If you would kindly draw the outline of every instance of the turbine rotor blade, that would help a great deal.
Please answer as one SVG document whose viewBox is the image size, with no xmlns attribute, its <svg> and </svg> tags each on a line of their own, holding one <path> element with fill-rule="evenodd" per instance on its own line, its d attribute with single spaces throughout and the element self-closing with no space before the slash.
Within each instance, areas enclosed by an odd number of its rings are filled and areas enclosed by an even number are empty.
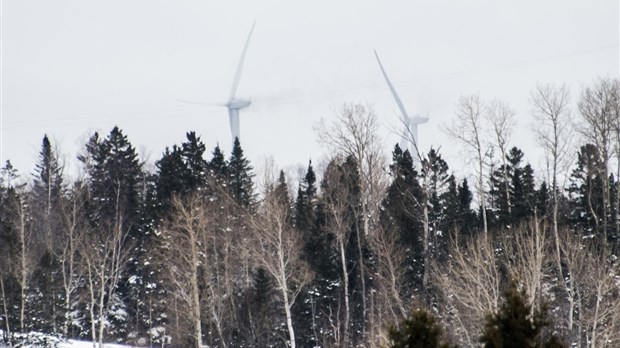
<svg viewBox="0 0 620 348">
<path fill-rule="evenodd" d="M 391 92 L 394 97 L 403 117 L 403 121 L 407 127 L 409 120 L 409 119 L 406 111 L 402 102 L 392 84 L 382 64 L 376 51 L 375 49 L 374 51 L 375 55 L 378 62 L 381 70 L 383 74 Z"/>
<path fill-rule="evenodd" d="M 189 101 L 180 99 L 176 99 L 176 101 L 187 104 L 199 105 L 216 106 L 225 106 L 228 104 L 224 103 L 215 103 L 199 102 Z"/>
<path fill-rule="evenodd" d="M 230 100 L 234 99 L 235 95 L 239 82 L 244 62 L 245 57 L 253 31 L 255 26 L 255 21 L 252 26 L 249 34 L 246 41 L 236 72 L 231 89 L 229 97 L 229 101 Z"/>
</svg>

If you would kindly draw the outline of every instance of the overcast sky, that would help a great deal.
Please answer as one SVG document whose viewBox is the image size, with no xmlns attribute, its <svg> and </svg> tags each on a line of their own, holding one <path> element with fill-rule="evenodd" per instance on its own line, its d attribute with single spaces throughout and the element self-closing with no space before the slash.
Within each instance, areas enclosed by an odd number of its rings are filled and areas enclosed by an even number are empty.
<svg viewBox="0 0 620 348">
<path fill-rule="evenodd" d="M 421 148 L 439 147 L 452 167 L 462 166 L 457 146 L 440 129 L 454 117 L 454 105 L 460 95 L 478 93 L 485 100 L 497 98 L 508 102 L 517 111 L 518 123 L 512 143 L 525 151 L 527 159 L 537 167 L 539 156 L 531 138 L 528 96 L 537 83 L 568 83 L 575 101 L 581 89 L 600 76 L 619 77 L 619 0 L 558 1 L 536 0 L 398 1 L 324 0 L 308 1 L 191 1 L 119 0 L 95 1 L 71 0 L 2 0 L 2 89 L 0 142 L 2 163 L 8 159 L 23 173 L 32 173 L 44 133 L 57 142 L 69 165 L 76 166 L 75 154 L 94 130 L 106 135 L 117 124 L 153 163 L 166 147 L 184 141 L 186 131 L 196 130 L 211 151 L 217 142 L 229 154 L 231 143 L 226 108 L 181 104 L 177 98 L 217 103 L 226 101 L 242 47 L 252 23 L 256 21 L 237 95 L 250 98 L 254 104 L 241 111 L 241 143 L 248 157 L 256 163 L 271 155 L 281 167 L 306 166 L 308 158 L 318 160 L 323 154 L 312 127 L 322 118 L 330 119 L 343 103 L 371 103 L 379 116 L 388 154 L 399 137 L 391 130 L 400 123 L 397 108 L 372 53 L 375 48 L 410 114 L 420 113 L 431 119 L 419 128 Z"/>
</svg>

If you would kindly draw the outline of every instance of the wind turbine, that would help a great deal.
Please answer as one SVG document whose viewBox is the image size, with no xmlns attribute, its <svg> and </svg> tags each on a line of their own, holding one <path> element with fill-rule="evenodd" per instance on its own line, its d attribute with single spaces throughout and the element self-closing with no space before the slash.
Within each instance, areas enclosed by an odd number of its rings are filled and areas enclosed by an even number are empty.
<svg viewBox="0 0 620 348">
<path fill-rule="evenodd" d="M 403 133 L 401 135 L 401 141 L 400 145 L 403 151 L 408 148 L 411 155 L 415 163 L 419 159 L 418 144 L 418 125 L 428 122 L 429 118 L 416 115 L 410 118 L 408 115 L 401 100 L 393 86 L 380 60 L 376 50 L 374 50 L 375 55 L 381 70 L 384 76 L 390 90 L 402 114 L 402 120 L 404 127 Z M 412 139 L 412 147 L 407 146 L 408 141 Z M 408 138 L 410 134 L 411 139 Z"/>
<path fill-rule="evenodd" d="M 247 107 L 251 104 L 250 100 L 235 97 L 236 92 L 240 79 L 245 57 L 253 31 L 256 23 L 254 22 L 247 38 L 245 44 L 241 57 L 239 61 L 227 102 L 218 104 L 186 101 L 182 99 L 178 101 L 191 104 L 206 105 L 225 106 L 228 110 L 230 126 L 233 144 L 236 138 L 240 138 L 240 128 L 239 111 Z"/>
</svg>

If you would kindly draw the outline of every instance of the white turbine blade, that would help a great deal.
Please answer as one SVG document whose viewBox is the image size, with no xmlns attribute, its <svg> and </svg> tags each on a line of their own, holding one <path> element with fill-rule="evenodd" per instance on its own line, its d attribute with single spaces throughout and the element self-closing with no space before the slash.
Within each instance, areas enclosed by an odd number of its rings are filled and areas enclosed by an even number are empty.
<svg viewBox="0 0 620 348">
<path fill-rule="evenodd" d="M 235 95 L 239 82 L 242 70 L 245 57 L 254 28 L 255 24 L 255 22 L 254 22 L 251 29 L 245 44 L 237 69 L 233 82 L 229 97 L 229 101 L 230 100 L 234 99 Z"/>
<path fill-rule="evenodd" d="M 409 123 L 408 116 L 405 109 L 403 104 L 392 84 L 382 64 L 376 51 L 375 49 L 374 51 L 375 55 L 378 62 L 381 70 L 383 74 L 391 92 L 392 93 L 401 112 L 403 116 L 403 121 L 406 125 Z"/>
<path fill-rule="evenodd" d="M 198 102 L 190 101 L 179 99 L 177 99 L 177 101 L 182 103 L 189 104 L 198 105 L 217 106 L 226 106 L 226 103 L 214 103 Z"/>
</svg>

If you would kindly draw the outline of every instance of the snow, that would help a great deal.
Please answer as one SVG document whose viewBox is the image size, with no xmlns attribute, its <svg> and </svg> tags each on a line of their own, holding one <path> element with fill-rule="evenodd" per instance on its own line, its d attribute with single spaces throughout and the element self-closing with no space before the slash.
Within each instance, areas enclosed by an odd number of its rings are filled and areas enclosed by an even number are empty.
<svg viewBox="0 0 620 348">
<path fill-rule="evenodd" d="M 93 348 L 93 343 L 90 341 L 79 341 L 69 340 L 68 342 L 62 343 L 57 347 L 61 348 Z M 104 343 L 104 348 L 128 348 L 132 346 L 113 344 Z"/>
</svg>

